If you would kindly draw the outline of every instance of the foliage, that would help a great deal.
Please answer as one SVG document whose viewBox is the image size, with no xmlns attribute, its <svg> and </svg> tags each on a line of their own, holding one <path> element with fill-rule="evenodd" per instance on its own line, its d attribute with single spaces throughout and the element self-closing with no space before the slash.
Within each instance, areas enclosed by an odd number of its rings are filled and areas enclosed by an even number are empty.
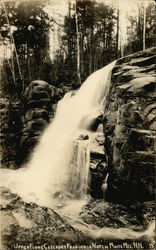
<svg viewBox="0 0 156 250">
<path fill-rule="evenodd" d="M 128 41 L 127 45 L 125 49 L 125 53 L 127 54 L 136 52 L 143 49 L 143 37 L 144 17 L 144 7 L 143 3 L 139 3 L 141 4 L 138 4 L 138 16 L 130 16 L 129 19 L 130 24 L 128 28 Z M 151 2 L 146 8 L 145 27 L 145 42 L 146 48 L 148 48 L 156 45 L 155 41 L 155 37 L 154 35 L 156 32 L 156 6 L 154 2 Z"/>
<path fill-rule="evenodd" d="M 154 34 L 156 34 L 156 4 L 152 3 L 147 7 L 146 12 L 146 45 L 147 47 L 151 47 L 156 45 L 155 36 Z"/>
<path fill-rule="evenodd" d="M 49 40 L 53 24 L 59 25 L 56 16 L 50 18 L 44 7 L 48 5 L 48 1 L 42 1 L 37 0 L 33 1 L 23 1 L 19 4 L 14 1 L 5 2 L 6 9 L 10 25 L 9 26 L 3 4 L 0 7 L 0 12 L 1 16 L 0 23 L 0 33 L 4 44 L 8 46 L 12 41 L 10 35 L 10 27 L 16 47 L 22 76 L 25 87 L 32 79 L 42 79 L 54 85 L 70 85 L 76 89 L 79 85 L 77 75 L 77 61 L 80 66 L 81 83 L 85 80 L 87 76 L 96 70 L 104 66 L 113 60 L 121 56 L 119 36 L 119 22 L 121 13 L 118 10 L 116 5 L 106 4 L 105 1 L 101 2 L 94 0 L 75 0 L 75 3 L 69 1 L 68 12 L 64 19 L 64 24 L 60 27 L 62 31 L 58 29 L 59 37 L 57 46 L 58 48 L 53 57 L 52 63 L 50 59 L 50 49 Z M 142 1 L 135 5 L 138 10 L 138 16 L 129 16 L 129 26 L 127 30 L 127 44 L 125 47 L 124 54 L 127 54 L 142 50 L 143 46 L 144 8 Z M 146 13 L 146 47 L 150 47 L 155 45 L 154 35 L 156 31 L 155 20 L 155 3 L 147 4 Z M 16 83 L 20 79 L 15 50 L 9 62 L 7 71 L 13 66 L 12 74 L 8 74 L 9 82 L 13 81 L 13 71 L 15 71 Z M 77 26 L 76 23 L 76 13 L 77 15 Z M 56 36 L 57 34 L 52 34 Z"/>
<path fill-rule="evenodd" d="M 99 3 L 95 1 L 88 0 L 84 1 L 80 0 L 76 0 L 76 11 L 78 19 L 78 29 L 79 33 L 77 35 L 76 29 L 75 10 L 74 12 L 75 6 L 69 6 L 69 11 L 68 16 L 65 17 L 64 28 L 64 33 L 62 36 L 62 51 L 60 50 L 58 51 L 53 63 L 54 81 L 56 84 L 60 82 L 64 81 L 65 84 L 73 84 L 73 86 L 77 87 L 76 69 L 77 51 L 77 36 L 79 36 L 80 60 L 80 69 L 81 77 L 82 81 L 91 73 L 107 64 L 115 58 L 116 54 L 116 19 L 117 19 L 114 8 L 103 3 Z M 63 62 L 63 68 L 61 67 Z"/>
<path fill-rule="evenodd" d="M 50 63 L 49 52 L 49 36 L 50 22 L 48 14 L 44 10 L 44 6 L 43 2 L 39 1 L 30 1 L 32 2 L 25 1 L 18 4 L 14 2 L 6 2 L 5 5 L 2 5 L 0 10 L 1 10 L 0 30 L 2 39 L 4 44 L 15 44 L 16 48 L 14 46 L 12 51 L 13 57 L 13 61 L 16 78 L 16 81 L 18 81 L 19 75 L 17 62 L 16 49 L 17 52 L 21 73 L 26 85 L 33 79 L 45 79 L 47 80 L 43 70 L 45 68 L 44 66 Z"/>
</svg>

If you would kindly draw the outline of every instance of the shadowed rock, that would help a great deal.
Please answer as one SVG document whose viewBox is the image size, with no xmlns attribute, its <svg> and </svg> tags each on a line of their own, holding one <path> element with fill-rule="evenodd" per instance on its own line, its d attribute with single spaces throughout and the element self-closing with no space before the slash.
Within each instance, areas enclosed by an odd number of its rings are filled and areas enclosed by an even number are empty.
<svg viewBox="0 0 156 250">
<path fill-rule="evenodd" d="M 155 158 L 154 149 L 154 143 L 156 135 L 156 123 L 155 125 L 156 110 L 155 101 L 156 103 L 155 90 L 156 86 L 155 83 L 156 75 L 154 70 L 155 56 L 155 49 L 154 48 L 139 52 L 118 60 L 112 75 L 112 79 L 109 96 L 107 99 L 106 110 L 104 120 L 105 148 L 108 158 L 110 173 L 108 180 L 108 197 L 112 200 L 125 202 L 129 200 L 137 200 L 142 201 L 154 199 L 155 174 L 154 173 Z"/>
<path fill-rule="evenodd" d="M 81 243 L 83 238 L 83 234 L 76 230 L 75 230 L 63 219 L 53 210 L 46 207 L 39 206 L 34 203 L 27 203 L 22 200 L 18 195 L 12 193 L 7 189 L 1 187 L 1 200 L 0 204 L 1 214 L 1 249 L 6 250 L 11 250 L 15 249 L 15 246 L 20 245 L 26 246 L 32 244 L 35 246 L 40 246 L 46 243 L 48 245 L 56 245 L 77 242 Z"/>
</svg>

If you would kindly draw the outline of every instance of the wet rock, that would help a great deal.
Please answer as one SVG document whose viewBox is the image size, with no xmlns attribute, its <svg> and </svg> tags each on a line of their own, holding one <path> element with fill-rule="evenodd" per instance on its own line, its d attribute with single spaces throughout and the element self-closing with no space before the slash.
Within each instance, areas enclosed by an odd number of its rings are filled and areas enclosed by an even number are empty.
<svg viewBox="0 0 156 250">
<path fill-rule="evenodd" d="M 90 152 L 91 150 L 91 156 L 98 156 L 96 157 L 100 156 L 99 157 L 104 155 L 105 154 L 103 146 L 104 144 L 104 134 L 102 133 L 96 133 L 94 137 L 93 135 L 93 139 L 91 141 Z"/>
<path fill-rule="evenodd" d="M 153 243 L 153 235 L 143 234 L 140 232 L 147 228 L 149 224 L 154 218 L 154 203 L 134 204 L 128 207 L 104 202 L 100 200 L 91 200 L 83 209 L 78 219 L 78 223 L 80 230 L 75 229 L 64 219 L 52 209 L 32 203 L 26 203 L 17 195 L 10 192 L 9 190 L 2 187 L 1 192 L 0 210 L 1 214 L 1 249 L 6 250 L 12 250 L 15 248 L 40 248 L 43 246 L 57 248 L 60 246 L 78 248 L 75 246 L 82 246 L 86 249 L 97 249 L 97 245 L 104 245 L 109 246 L 110 243 L 116 245 L 123 245 L 125 241 L 133 245 L 134 239 L 129 240 L 129 232 L 135 236 L 138 232 L 138 236 L 134 237 L 135 241 L 141 243 L 146 250 L 150 243 Z M 100 231 L 104 226 L 104 233 L 105 237 L 98 237 Z M 88 224 L 83 232 L 80 231 L 83 227 L 84 222 Z M 86 235 L 84 232 L 88 232 L 89 229 L 92 236 Z M 120 238 L 121 233 L 124 237 L 124 240 Z M 121 249 L 130 249 L 126 247 Z M 140 249 L 139 247 L 135 247 L 136 249 Z"/>
<path fill-rule="evenodd" d="M 154 149 L 154 143 L 156 134 L 155 130 L 156 130 L 155 118 L 156 114 L 155 97 L 155 83 L 156 75 L 154 70 L 155 56 L 155 49 L 154 48 L 134 54 L 118 60 L 116 66 L 113 71 L 109 97 L 108 97 L 105 111 L 104 122 L 103 122 L 105 138 L 105 148 L 108 159 L 109 170 L 110 174 L 108 180 L 108 196 L 110 200 L 126 202 L 128 199 L 133 200 L 144 201 L 154 199 L 154 166 L 155 162 Z"/>
<path fill-rule="evenodd" d="M 54 102 L 58 102 L 59 100 L 63 98 L 64 94 L 64 92 L 62 88 L 59 88 L 55 87 L 54 90 L 53 100 Z"/>
<path fill-rule="evenodd" d="M 154 202 L 137 203 L 130 204 L 127 206 L 105 202 L 101 200 L 96 200 L 96 201 L 92 199 L 86 206 L 84 206 L 80 216 L 81 219 L 88 224 L 93 224 L 99 227 L 100 228 L 106 227 L 121 228 L 133 229 L 137 231 L 139 230 L 140 231 L 146 229 L 150 222 L 154 220 Z"/>
<path fill-rule="evenodd" d="M 1 213 L 1 249 L 6 250 L 12 250 L 17 245 L 21 245 L 25 246 L 31 244 L 35 246 L 40 246 L 46 243 L 48 245 L 58 245 L 76 242 L 80 244 L 83 238 L 83 234 L 76 230 L 75 230 L 63 219 L 53 210 L 46 207 L 42 207 L 37 205 L 33 203 L 27 203 L 22 200 L 18 195 L 12 193 L 8 190 L 4 188 L 1 188 L 1 198 L 2 198 L 0 203 Z"/>
<path fill-rule="evenodd" d="M 130 81 L 126 84 L 124 82 L 124 85 L 120 85 L 119 88 L 122 89 L 127 90 L 129 92 L 136 92 L 133 94 L 137 94 L 135 93 L 141 91 L 146 90 L 144 91 L 149 90 L 154 91 L 155 87 L 156 87 L 155 78 L 154 76 L 146 76 L 142 77 L 138 77 Z"/>
<path fill-rule="evenodd" d="M 103 197 L 102 186 L 104 180 L 108 172 L 107 162 L 106 155 L 104 151 L 104 137 L 103 133 L 95 133 L 91 140 L 90 151 L 90 159 L 89 178 L 89 193 L 90 193 L 92 197 L 97 198 Z"/>
<path fill-rule="evenodd" d="M 59 84 L 59 87 L 53 87 L 54 89 L 53 99 L 53 103 L 56 103 L 63 98 L 63 97 L 67 92 L 72 91 L 73 95 L 75 94 L 75 91 L 71 89 L 71 87 L 66 86 L 62 84 Z"/>
<path fill-rule="evenodd" d="M 147 59 L 147 61 L 149 57 L 153 57 L 155 54 L 155 50 L 156 50 L 154 46 L 153 48 L 145 49 L 147 50 L 137 52 L 133 54 L 127 56 L 118 60 L 118 65 L 120 65 L 124 63 L 125 65 L 128 61 L 128 63 L 131 62 L 131 59 L 134 63 L 134 60 Z M 151 62 L 149 66 L 152 64 Z"/>
<path fill-rule="evenodd" d="M 90 195 L 94 198 L 102 198 L 104 197 L 104 193 L 102 189 L 102 186 L 105 178 L 108 172 L 108 169 L 107 164 L 106 164 L 101 161 L 102 162 L 96 163 L 98 162 L 94 162 L 90 164 L 90 174 L 91 178 L 90 183 Z"/>
<path fill-rule="evenodd" d="M 25 91 L 25 95 L 27 100 L 33 100 L 37 99 L 42 100 L 46 98 L 50 99 L 53 95 L 53 87 L 46 82 L 41 80 L 35 80 L 33 81 L 32 81 L 26 89 Z"/>
<path fill-rule="evenodd" d="M 142 67 L 140 66 L 146 67 L 144 66 L 149 66 L 155 63 L 156 61 L 156 56 L 154 55 L 153 55 L 149 57 L 145 57 L 137 59 L 132 59 L 130 63 L 132 65 Z"/>
</svg>

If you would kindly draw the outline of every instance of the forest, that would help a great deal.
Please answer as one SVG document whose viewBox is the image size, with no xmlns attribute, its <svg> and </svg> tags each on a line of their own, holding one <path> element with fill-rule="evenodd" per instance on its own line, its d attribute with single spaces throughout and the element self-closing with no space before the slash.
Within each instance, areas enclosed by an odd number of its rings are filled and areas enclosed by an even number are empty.
<svg viewBox="0 0 156 250">
<path fill-rule="evenodd" d="M 12 93 L 17 90 L 21 96 L 21 94 L 32 80 L 37 79 L 42 79 L 55 86 L 64 85 L 71 86 L 75 88 L 79 87 L 89 74 L 104 66 L 113 60 L 138 51 L 155 45 L 155 5 L 153 1 L 150 1 L 145 5 L 144 1 L 138 1 L 135 6 L 136 14 L 126 13 L 127 26 L 124 34 L 122 34 L 121 27 L 121 22 L 123 13 L 118 1 L 114 1 L 110 4 L 106 1 L 87 0 L 65 1 L 60 2 L 65 6 L 66 10 L 63 14 L 59 13 L 55 7 L 56 1 L 34 1 L 2 1 L 0 5 L 0 34 L 1 56 L 1 72 L 3 83 L 3 87 L 7 88 L 7 91 Z"/>
</svg>

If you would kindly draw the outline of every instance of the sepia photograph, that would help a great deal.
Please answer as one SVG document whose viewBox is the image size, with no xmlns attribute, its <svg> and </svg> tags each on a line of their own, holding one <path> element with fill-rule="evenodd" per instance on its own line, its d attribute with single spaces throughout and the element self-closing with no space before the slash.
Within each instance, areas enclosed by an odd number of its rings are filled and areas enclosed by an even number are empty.
<svg viewBox="0 0 156 250">
<path fill-rule="evenodd" d="M 155 249 L 155 234 L 156 134 L 156 2 L 152 0 L 0 0 L 0 166 L 0 250 L 98 250 L 134 250 L 146 250 Z"/>
</svg>

